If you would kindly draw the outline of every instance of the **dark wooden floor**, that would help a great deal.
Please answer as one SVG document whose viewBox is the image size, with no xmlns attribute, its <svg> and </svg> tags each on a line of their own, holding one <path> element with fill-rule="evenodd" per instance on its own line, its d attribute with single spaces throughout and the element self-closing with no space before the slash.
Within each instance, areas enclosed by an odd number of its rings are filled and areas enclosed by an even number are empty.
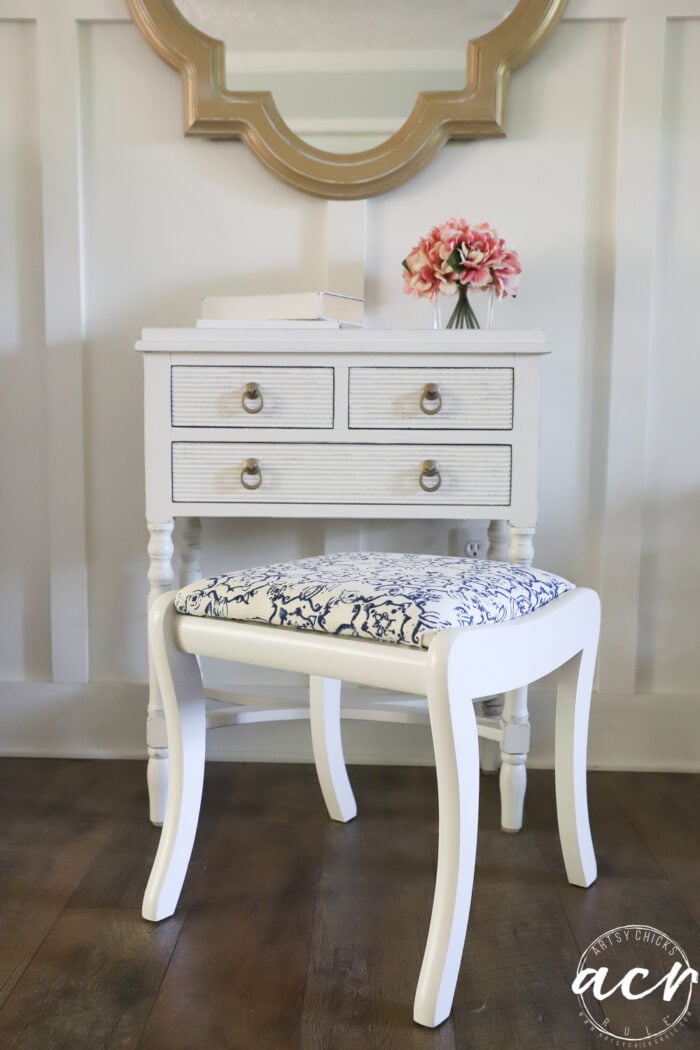
<svg viewBox="0 0 700 1050">
<path fill-rule="evenodd" d="M 213 764 L 208 767 L 203 818 L 178 916 L 155 927 L 141 920 L 138 908 L 159 833 L 147 823 L 143 768 L 141 763 L 4 759 L 0 763 L 0 1047 L 4 1050 L 130 1050 L 356 1050 L 518 1050 L 602 1048 L 604 1043 L 582 1025 L 570 986 L 582 948 L 609 928 L 633 922 L 654 925 L 679 941 L 697 969 L 700 958 L 700 776 L 596 773 L 590 776 L 591 815 L 600 868 L 599 882 L 586 892 L 565 882 L 557 838 L 551 773 L 535 772 L 529 778 L 526 831 L 516 837 L 499 833 L 497 779 L 483 778 L 477 877 L 467 947 L 451 1019 L 433 1033 L 411 1022 L 412 1003 L 432 898 L 436 835 L 435 775 L 430 769 L 355 767 L 351 771 L 361 815 L 346 827 L 326 819 L 312 768 L 296 766 Z M 667 1044 L 681 1050 L 700 1046 L 700 992 L 696 988 L 690 1025 Z"/>
</svg>

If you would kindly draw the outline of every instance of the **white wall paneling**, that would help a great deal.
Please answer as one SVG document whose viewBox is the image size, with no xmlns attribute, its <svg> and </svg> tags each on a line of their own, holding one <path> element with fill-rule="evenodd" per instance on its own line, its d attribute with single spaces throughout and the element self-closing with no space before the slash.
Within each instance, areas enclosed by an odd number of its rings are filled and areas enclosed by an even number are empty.
<svg viewBox="0 0 700 1050">
<path fill-rule="evenodd" d="M 78 23 L 43 4 L 37 23 L 38 45 L 39 143 L 42 192 L 44 280 L 44 318 L 47 386 L 48 543 L 50 558 L 50 595 L 52 676 L 54 681 L 82 683 L 88 680 L 88 626 L 85 521 L 83 396 L 83 302 L 81 240 L 80 75 L 78 60 Z"/>
<path fill-rule="evenodd" d="M 652 301 L 656 259 L 661 150 L 661 118 L 667 21 L 662 15 L 652 14 L 627 20 L 624 29 L 624 50 L 615 195 L 615 248 L 614 303 L 609 391 L 609 415 L 602 554 L 601 595 L 605 610 L 598 670 L 600 687 L 616 693 L 634 692 L 636 683 L 640 564 L 647 396 L 652 334 Z M 623 417 L 628 421 L 625 427 L 612 425 Z"/>
<path fill-rule="evenodd" d="M 0 587 L 4 599 L 0 616 L 0 663 L 5 677 L 19 679 L 50 676 L 49 561 L 47 552 L 46 381 L 44 362 L 41 230 L 41 185 L 36 163 L 38 129 L 36 24 L 30 20 L 0 21 L 0 59 L 5 85 L 0 95 L 0 138 L 3 160 L 0 170 L 0 313 L 3 322 L 0 343 L 0 491 L 3 500 L 0 521 Z"/>
<path fill-rule="evenodd" d="M 4 499 L 0 526 L 0 751 L 7 753 L 144 755 L 146 543 L 144 520 L 141 363 L 132 345 L 144 325 L 191 325 L 203 296 L 340 285 L 367 297 L 368 323 L 378 327 L 431 327 L 432 309 L 401 292 L 401 260 L 422 232 L 452 214 L 493 222 L 520 251 L 524 268 L 519 298 L 496 306 L 498 327 L 545 327 L 554 352 L 543 369 L 541 485 L 536 562 L 602 591 L 604 622 L 591 740 L 592 764 L 630 768 L 700 769 L 700 654 L 696 640 L 700 571 L 686 556 L 700 520 L 698 344 L 691 302 L 700 274 L 697 186 L 700 175 L 700 0 L 573 0 L 546 49 L 513 76 L 507 140 L 449 144 L 421 175 L 385 197 L 336 205 L 306 197 L 278 182 L 239 144 L 182 137 L 180 79 L 151 52 L 130 22 L 124 0 L 0 0 L 0 51 L 5 85 L 0 99 L 1 183 L 0 482 Z M 457 551 L 465 536 L 483 534 L 482 524 L 363 522 L 204 522 L 203 570 L 351 547 Z M 309 759 L 308 725 L 225 730 L 210 739 L 212 756 Z M 418 729 L 352 725 L 345 731 L 351 760 L 431 761 L 426 736 Z M 551 763 L 547 684 L 533 694 L 533 763 Z M 239 669 L 251 688 L 264 688 L 254 673 Z"/>
<path fill-rule="evenodd" d="M 642 520 L 638 654 L 638 688 L 645 692 L 697 694 L 700 677 L 700 648 L 697 643 L 700 602 L 700 564 L 690 551 L 700 523 L 700 460 L 698 456 L 698 392 L 700 388 L 700 346 L 694 300 L 687 278 L 700 273 L 700 246 L 697 235 L 697 176 L 700 169 L 700 120 L 696 103 L 700 95 L 700 20 L 669 22 L 666 39 L 666 72 L 663 97 L 660 196 L 656 258 L 666 257 L 672 261 L 669 267 L 659 266 L 654 288 L 651 347 L 648 385 L 644 497 Z"/>
</svg>

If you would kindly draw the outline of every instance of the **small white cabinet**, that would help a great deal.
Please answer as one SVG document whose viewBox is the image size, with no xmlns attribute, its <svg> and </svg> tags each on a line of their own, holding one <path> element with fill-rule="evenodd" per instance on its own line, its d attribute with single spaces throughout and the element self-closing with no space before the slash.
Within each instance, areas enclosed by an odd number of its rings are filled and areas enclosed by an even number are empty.
<svg viewBox="0 0 700 1050">
<path fill-rule="evenodd" d="M 456 331 L 377 331 L 318 328 L 145 329 L 136 347 L 144 356 L 145 399 L 146 510 L 151 539 L 149 543 L 151 598 L 174 585 L 172 533 L 174 517 L 186 518 L 181 556 L 184 583 L 199 576 L 198 533 L 200 517 L 438 518 L 491 520 L 489 556 L 530 563 L 537 510 L 540 362 L 549 349 L 542 332 Z M 160 698 L 151 680 L 148 729 L 152 815 L 157 820 L 164 796 L 167 747 Z"/>
</svg>

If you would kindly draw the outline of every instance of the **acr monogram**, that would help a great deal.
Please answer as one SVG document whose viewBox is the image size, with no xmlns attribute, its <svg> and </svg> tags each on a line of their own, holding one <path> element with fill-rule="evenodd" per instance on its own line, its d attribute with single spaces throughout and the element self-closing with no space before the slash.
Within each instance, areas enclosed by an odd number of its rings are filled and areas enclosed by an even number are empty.
<svg viewBox="0 0 700 1050">
<path fill-rule="evenodd" d="M 668 1039 L 676 1030 L 690 1021 L 690 1002 L 694 985 L 698 984 L 698 971 L 691 966 L 685 953 L 678 943 L 656 928 L 640 925 L 617 927 L 600 936 L 583 952 L 571 989 L 578 997 L 584 1022 L 615 1045 L 653 1046 L 662 1038 Z"/>
</svg>

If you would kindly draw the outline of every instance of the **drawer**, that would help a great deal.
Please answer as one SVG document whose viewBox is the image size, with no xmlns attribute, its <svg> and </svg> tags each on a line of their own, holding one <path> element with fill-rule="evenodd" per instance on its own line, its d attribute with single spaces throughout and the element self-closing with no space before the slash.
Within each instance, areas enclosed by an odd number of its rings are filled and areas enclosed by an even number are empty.
<svg viewBox="0 0 700 1050">
<path fill-rule="evenodd" d="M 174 427 L 296 428 L 333 428 L 333 367 L 222 366 L 175 365 L 171 369 L 171 420 Z"/>
<path fill-rule="evenodd" d="M 357 367 L 350 369 L 349 396 L 349 428 L 355 429 L 510 430 L 513 422 L 514 370 L 508 367 L 414 368 Z"/>
<path fill-rule="evenodd" d="M 210 442 L 173 442 L 172 447 L 172 498 L 175 503 L 259 503 L 448 506 L 510 506 L 512 448 L 510 445 L 439 445 L 301 444 Z M 259 471 L 244 473 L 246 461 L 257 461 Z M 426 460 L 437 464 L 437 474 L 423 468 Z"/>
</svg>

